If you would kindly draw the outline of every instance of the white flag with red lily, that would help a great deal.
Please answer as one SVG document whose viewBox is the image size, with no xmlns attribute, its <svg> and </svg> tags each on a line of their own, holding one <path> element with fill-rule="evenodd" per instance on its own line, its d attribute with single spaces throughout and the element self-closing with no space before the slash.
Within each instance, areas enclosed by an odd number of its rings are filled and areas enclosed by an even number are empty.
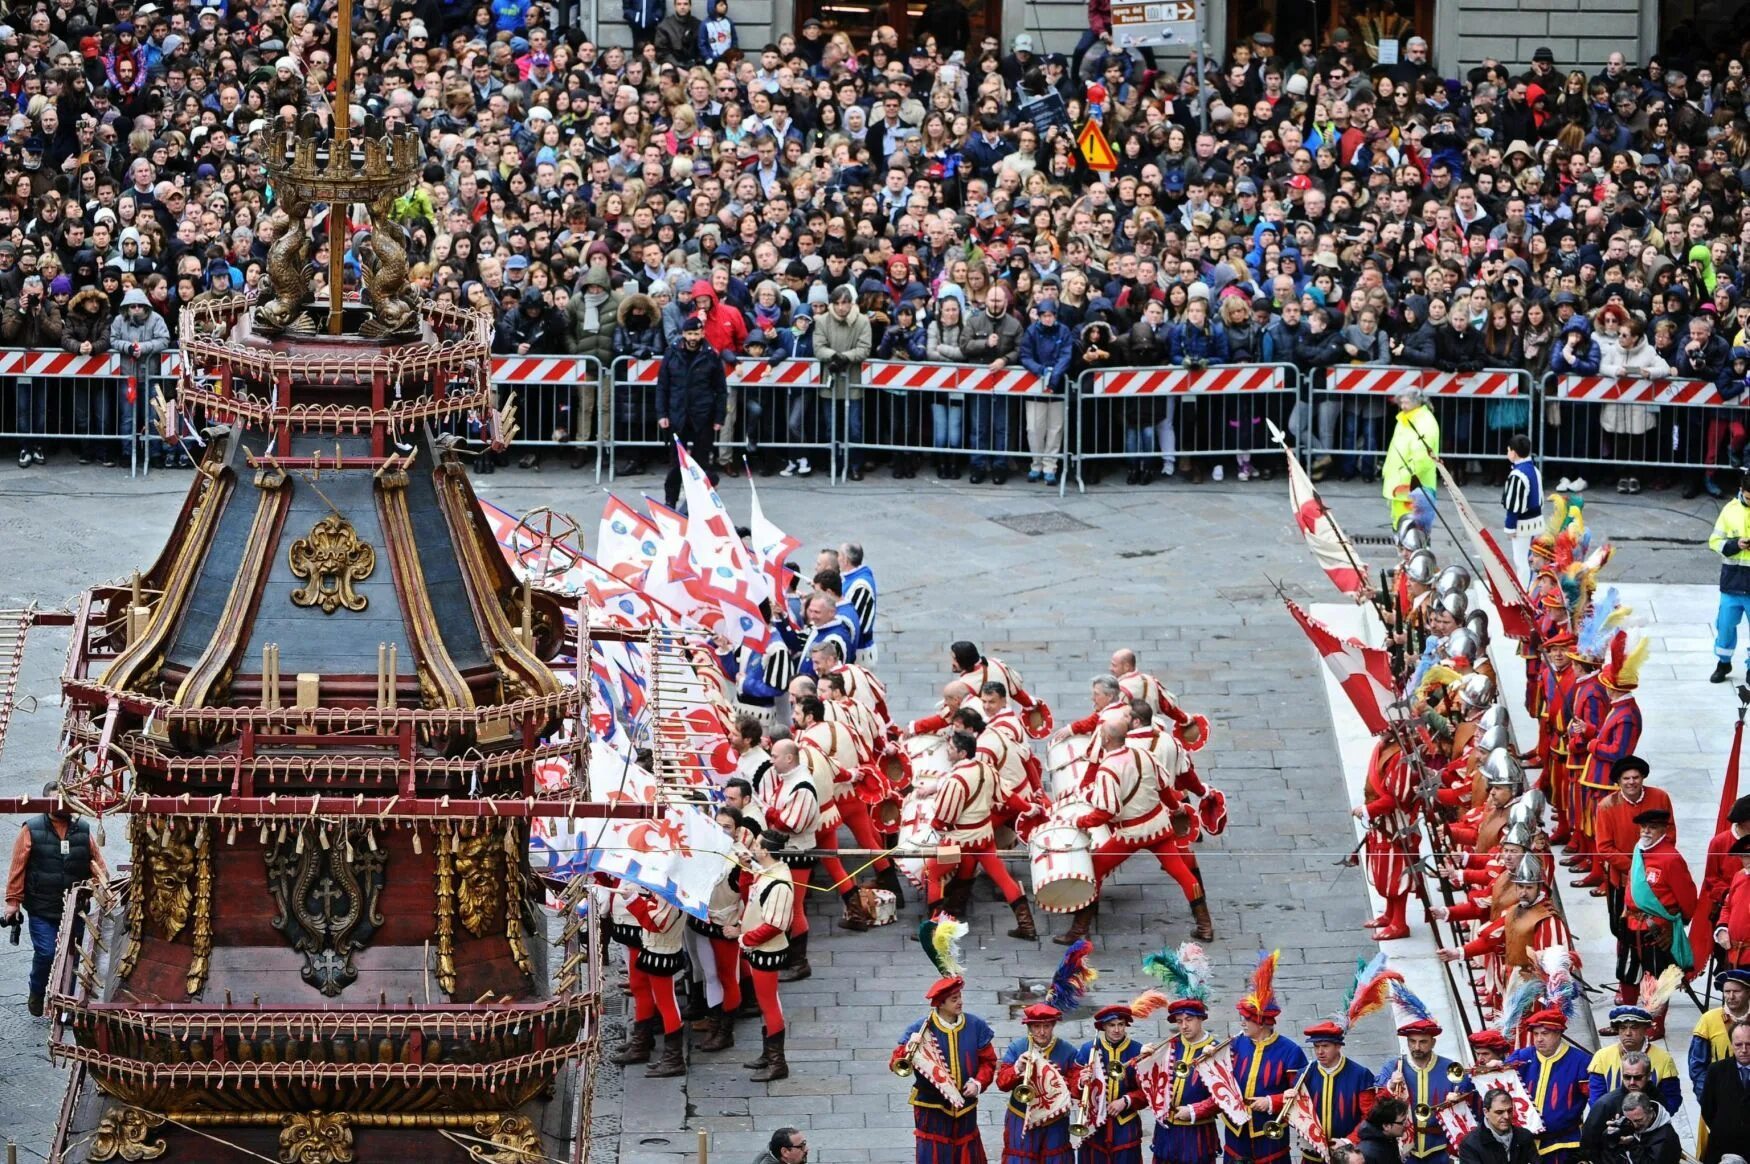
<svg viewBox="0 0 1750 1164">
<path fill-rule="evenodd" d="M 1285 1113 L 1286 1122 L 1294 1129 L 1301 1141 L 1303 1148 L 1323 1159 L 1330 1160 L 1331 1146 L 1330 1137 L 1322 1125 L 1315 1103 L 1306 1088 L 1300 1087 Z"/>
<path fill-rule="evenodd" d="M 1392 689 L 1389 654 L 1385 650 L 1367 646 L 1352 638 L 1341 638 L 1284 595 L 1283 600 L 1289 611 L 1305 632 L 1370 732 L 1376 734 L 1388 730 L 1389 724 L 1386 708 L 1396 700 Z"/>
<path fill-rule="evenodd" d="M 1342 593 L 1353 597 L 1368 583 L 1369 575 L 1366 567 L 1316 490 L 1314 484 L 1293 451 L 1282 444 L 1288 466 L 1291 504 L 1297 526 L 1319 565 Z M 1280 442 L 1281 432 L 1272 425 L 1273 436 Z"/>
</svg>

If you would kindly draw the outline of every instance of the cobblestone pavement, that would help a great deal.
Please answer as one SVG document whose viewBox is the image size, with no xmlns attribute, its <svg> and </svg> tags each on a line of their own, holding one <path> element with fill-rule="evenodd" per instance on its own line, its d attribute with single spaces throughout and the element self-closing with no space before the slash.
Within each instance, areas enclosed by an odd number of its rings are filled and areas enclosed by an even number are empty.
<svg viewBox="0 0 1750 1164">
<path fill-rule="evenodd" d="M 1212 1028 L 1225 1034 L 1246 975 L 1262 947 L 1283 949 L 1279 986 L 1287 1030 L 1336 1011 L 1364 942 L 1361 874 L 1335 863 L 1349 847 L 1346 806 L 1313 656 L 1273 595 L 1273 581 L 1300 599 L 1328 600 L 1331 591 L 1291 532 L 1283 482 L 1096 490 L 1064 498 L 1016 480 L 1001 488 L 871 479 L 859 485 L 770 480 L 761 491 L 767 514 L 813 549 L 857 536 L 881 579 L 880 665 L 898 716 L 911 717 L 933 702 L 946 670 L 946 643 L 965 636 L 1016 667 L 1062 721 L 1087 709 L 1086 683 L 1118 645 L 1129 646 L 1216 729 L 1198 769 L 1230 795 L 1230 831 L 1200 851 L 1219 939 L 1208 947 L 1218 975 Z M 924 1012 L 919 990 L 935 975 L 915 945 L 916 905 L 895 926 L 863 934 L 835 932 L 837 900 L 815 901 L 814 978 L 784 988 L 792 1079 L 772 1086 L 750 1084 L 739 1062 L 757 1052 L 758 1023 L 742 1023 L 735 1052 L 697 1056 L 685 1081 L 605 1078 L 592 1136 L 598 1158 L 653 1164 L 695 1154 L 700 1129 L 710 1132 L 713 1160 L 749 1161 L 777 1125 L 806 1127 L 816 1161 L 881 1162 L 911 1158 L 906 1089 L 884 1066 L 898 1031 Z M 72 467 L 0 475 L 0 605 L 59 603 L 91 581 L 122 576 L 152 560 L 178 507 L 187 476 L 157 472 L 145 483 Z M 1715 506 L 1652 492 L 1631 500 L 1600 496 L 1588 505 L 1589 523 L 1620 543 L 1612 574 L 1635 581 L 1712 582 L 1713 561 L 1698 545 L 1710 528 Z M 28 1160 L 46 1148 L 64 1083 L 42 1049 L 43 1028 L 23 1010 L 27 949 L 0 945 L 0 1114 Z M 1186 938 L 1190 922 L 1183 899 L 1158 871 L 1134 862 L 1113 884 L 1096 930 L 1097 999 L 1128 998 L 1143 988 L 1139 954 Z M 1009 912 L 981 886 L 967 946 L 970 1009 L 991 1019 L 1002 1043 L 1020 1032 L 1002 993 L 1050 976 L 1060 947 L 1008 939 Z M 0 790 L 17 794 L 49 777 L 59 712 L 54 686 L 65 641 L 33 636 L 23 689 L 38 701 L 19 710 L 0 767 Z M 591 533 L 605 490 L 580 472 L 502 473 L 479 481 L 481 494 L 513 511 L 544 504 L 575 513 Z M 1338 517 L 1357 536 L 1385 533 L 1385 504 L 1359 483 L 1325 491 Z M 1375 1018 L 1350 1046 L 1363 1063 L 1390 1053 L 1389 1024 Z M 746 483 L 727 479 L 721 489 L 733 513 L 746 515 Z M 649 474 L 617 485 L 628 501 L 661 484 Z M 1000 1144 L 1000 1108 L 984 1104 L 989 1146 Z M 1470 491 L 1483 513 L 1494 513 L 1492 489 Z M 1076 1020 L 1062 1034 L 1085 1040 L 1090 1023 Z"/>
</svg>

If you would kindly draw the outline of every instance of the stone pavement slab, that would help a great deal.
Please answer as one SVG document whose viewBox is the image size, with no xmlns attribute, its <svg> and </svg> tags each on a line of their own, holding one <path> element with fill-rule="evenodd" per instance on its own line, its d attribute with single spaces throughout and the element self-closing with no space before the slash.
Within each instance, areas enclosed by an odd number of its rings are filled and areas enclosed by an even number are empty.
<svg viewBox="0 0 1750 1164">
<path fill-rule="evenodd" d="M 1312 654 L 1273 596 L 1278 581 L 1303 603 L 1332 595 L 1294 534 L 1282 481 L 1099 489 L 1064 499 L 1015 479 L 1005 487 L 870 478 L 859 486 L 776 480 L 761 482 L 761 503 L 774 522 L 803 539 L 805 568 L 817 547 L 861 539 L 881 582 L 881 664 L 898 716 L 910 717 L 936 700 L 950 640 L 968 637 L 1010 662 L 1063 719 L 1085 711 L 1087 683 L 1117 646 L 1129 646 L 1216 729 L 1197 765 L 1206 779 L 1232 793 L 1230 832 L 1199 853 L 1220 938 L 1208 947 L 1217 974 L 1212 1028 L 1222 1034 L 1260 948 L 1281 946 L 1284 1029 L 1295 1029 L 1337 1010 L 1357 956 L 1371 951 L 1360 928 L 1368 908 L 1359 872 L 1334 864 L 1351 842 L 1341 774 Z M 905 1086 L 886 1071 L 886 1056 L 903 1025 L 923 1012 L 920 990 L 935 975 L 909 936 L 919 917 L 914 904 L 896 926 L 864 934 L 835 933 L 836 900 L 813 904 L 815 977 L 794 991 L 793 1080 L 774 1089 L 748 1083 L 739 1062 L 757 1052 L 757 1023 L 742 1023 L 734 1052 L 695 1056 L 693 1076 L 677 1083 L 602 1068 L 591 1134 L 596 1158 L 657 1164 L 695 1158 L 699 1129 L 709 1132 L 713 1160 L 749 1161 L 781 1122 L 809 1128 L 814 1159 L 874 1164 L 911 1159 Z M 0 606 L 31 600 L 57 605 L 94 581 L 122 577 L 155 557 L 186 489 L 187 475 L 168 471 L 134 483 L 112 472 L 57 466 L 0 475 Z M 1612 575 L 1650 582 L 1712 583 L 1713 559 L 1697 546 L 1713 523 L 1713 506 L 1655 493 L 1588 501 L 1588 522 L 1621 545 Z M 65 1081 L 42 1050 L 46 1027 L 23 1014 L 24 951 L 0 945 L 0 1111 L 28 1161 L 46 1149 Z M 1098 999 L 1132 996 L 1149 984 L 1139 972 L 1140 954 L 1186 938 L 1190 918 L 1176 887 L 1135 861 L 1119 874 L 1095 932 Z M 1050 975 L 1061 948 L 1007 939 L 1008 911 L 980 889 L 967 946 L 971 1008 L 992 1020 L 1002 1043 L 1020 1032 L 997 993 Z M 39 705 L 17 716 L 0 763 L 0 792 L 34 790 L 52 773 L 59 712 L 54 685 L 65 641 L 33 636 L 23 688 Z M 516 512 L 544 504 L 573 514 L 591 532 L 606 492 L 585 474 L 552 468 L 543 473 L 503 472 L 477 482 L 483 496 Z M 1386 533 L 1386 510 L 1375 489 L 1334 484 L 1324 494 L 1355 535 Z M 1028 537 L 994 519 L 1063 512 L 1088 528 Z M 1356 1059 L 1376 1062 L 1395 1042 L 1378 1019 L 1350 1043 Z M 746 519 L 747 483 L 725 479 L 720 489 L 733 514 Z M 641 489 L 661 493 L 658 476 L 620 482 L 614 491 L 635 503 Z M 988 1101 L 983 1110 L 988 1147 L 1000 1146 L 1000 1108 Z M 793 1094 L 804 1080 L 823 1079 L 832 1094 Z M 1065 1037 L 1089 1038 L 1087 1022 L 1066 1023 Z M 1471 491 L 1480 509 L 1493 498 Z"/>
</svg>

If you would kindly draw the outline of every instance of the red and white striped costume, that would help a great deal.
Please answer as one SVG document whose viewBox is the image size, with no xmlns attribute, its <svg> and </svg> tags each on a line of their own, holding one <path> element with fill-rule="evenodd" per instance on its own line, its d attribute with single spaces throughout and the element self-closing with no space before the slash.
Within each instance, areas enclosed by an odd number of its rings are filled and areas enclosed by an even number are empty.
<svg viewBox="0 0 1750 1164">
<path fill-rule="evenodd" d="M 857 742 L 851 729 L 842 723 L 821 721 L 801 730 L 795 738 L 812 771 L 827 781 L 822 787 L 831 789 L 830 794 L 823 793 L 817 832 L 836 831 L 842 822 L 842 801 L 855 796 L 853 781 L 861 761 Z"/>
<path fill-rule="evenodd" d="M 1088 807 L 1074 822 L 1083 829 L 1109 825 L 1113 835 L 1094 851 L 1094 870 L 1097 882 L 1102 882 L 1133 853 L 1144 850 L 1154 853 L 1162 870 L 1171 875 L 1192 902 L 1203 896 L 1182 842 L 1171 831 L 1172 810 L 1180 804 L 1179 794 L 1165 783 L 1152 754 L 1128 745 L 1091 755 L 1076 796 Z"/>
<path fill-rule="evenodd" d="M 787 773 L 781 773 L 774 767 L 768 770 L 756 790 L 754 800 L 767 828 L 789 834 L 792 839 L 802 838 L 807 844 L 819 828 L 820 812 L 820 788 L 815 784 L 816 777 L 808 762 L 808 753 L 804 750 L 801 762 Z M 827 786 L 830 795 L 830 780 Z"/>
<path fill-rule="evenodd" d="M 999 807 L 1017 795 L 1029 798 L 1038 785 L 1033 770 L 1037 766 L 1028 764 L 1032 751 L 1019 715 L 1011 708 L 1005 708 L 986 721 L 985 729 L 978 736 L 976 756 L 987 763 L 999 777 L 997 800 Z"/>
<path fill-rule="evenodd" d="M 951 718 L 955 712 L 964 708 L 971 708 L 982 713 L 981 700 L 974 694 L 968 694 L 958 706 L 950 706 L 945 702 L 938 704 L 936 711 L 930 715 L 912 721 L 905 732 L 906 735 L 943 734 L 949 731 L 951 726 Z"/>
<path fill-rule="evenodd" d="M 871 712 L 848 698 L 844 700 L 829 700 L 824 703 L 826 721 L 848 728 L 851 733 L 858 752 L 858 767 L 872 763 L 885 736 Z"/>
<path fill-rule="evenodd" d="M 1127 734 L 1127 741 L 1149 753 L 1155 760 L 1168 784 L 1180 792 L 1188 791 L 1182 781 L 1183 775 L 1191 770 L 1190 754 L 1181 742 L 1171 733 L 1163 730 L 1154 723 L 1132 728 Z"/>
<path fill-rule="evenodd" d="M 841 664 L 831 673 L 842 677 L 848 697 L 873 716 L 879 725 L 883 734 L 892 723 L 887 701 L 886 688 L 876 676 L 865 667 L 857 664 Z"/>
<path fill-rule="evenodd" d="M 997 777 L 987 764 L 979 759 L 959 761 L 937 787 L 933 823 L 943 845 L 956 845 L 962 848 L 990 845 L 994 840 L 992 817 L 996 801 Z"/>
<path fill-rule="evenodd" d="M 929 898 L 933 901 L 940 897 L 942 877 L 951 874 L 959 880 L 971 879 L 981 867 L 1011 906 L 1024 895 L 994 850 L 994 817 L 998 803 L 999 776 L 980 758 L 960 761 L 939 784 L 935 796 L 933 824 L 943 845 L 957 845 L 963 852 L 958 864 L 950 866 L 932 858 L 926 865 Z"/>
<path fill-rule="evenodd" d="M 1375 890 L 1387 900 L 1408 894 L 1411 888 L 1410 871 L 1418 847 L 1414 824 L 1418 811 L 1414 770 L 1404 759 L 1397 744 L 1377 740 L 1369 766 L 1366 785 L 1365 820 L 1368 826 L 1364 847 L 1367 874 Z"/>
<path fill-rule="evenodd" d="M 1023 709 L 1032 707 L 1035 701 L 1024 689 L 1020 675 L 1010 666 L 994 658 L 984 657 L 972 668 L 959 674 L 958 679 L 967 685 L 971 694 L 976 697 L 980 694 L 985 683 L 994 681 L 1003 684 L 1010 699 Z"/>
</svg>

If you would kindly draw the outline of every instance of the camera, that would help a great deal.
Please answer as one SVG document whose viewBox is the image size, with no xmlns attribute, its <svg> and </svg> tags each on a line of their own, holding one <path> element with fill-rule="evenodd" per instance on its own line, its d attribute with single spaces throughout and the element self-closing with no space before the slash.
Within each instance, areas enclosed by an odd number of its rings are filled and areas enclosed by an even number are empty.
<svg viewBox="0 0 1750 1164">
<path fill-rule="evenodd" d="M 1626 1116 L 1620 1115 L 1606 1122 L 1605 1129 L 1606 1136 L 1611 1140 L 1618 1143 L 1630 1143 L 1636 1141 L 1641 1137 L 1639 1131 L 1635 1126 Z"/>
</svg>

